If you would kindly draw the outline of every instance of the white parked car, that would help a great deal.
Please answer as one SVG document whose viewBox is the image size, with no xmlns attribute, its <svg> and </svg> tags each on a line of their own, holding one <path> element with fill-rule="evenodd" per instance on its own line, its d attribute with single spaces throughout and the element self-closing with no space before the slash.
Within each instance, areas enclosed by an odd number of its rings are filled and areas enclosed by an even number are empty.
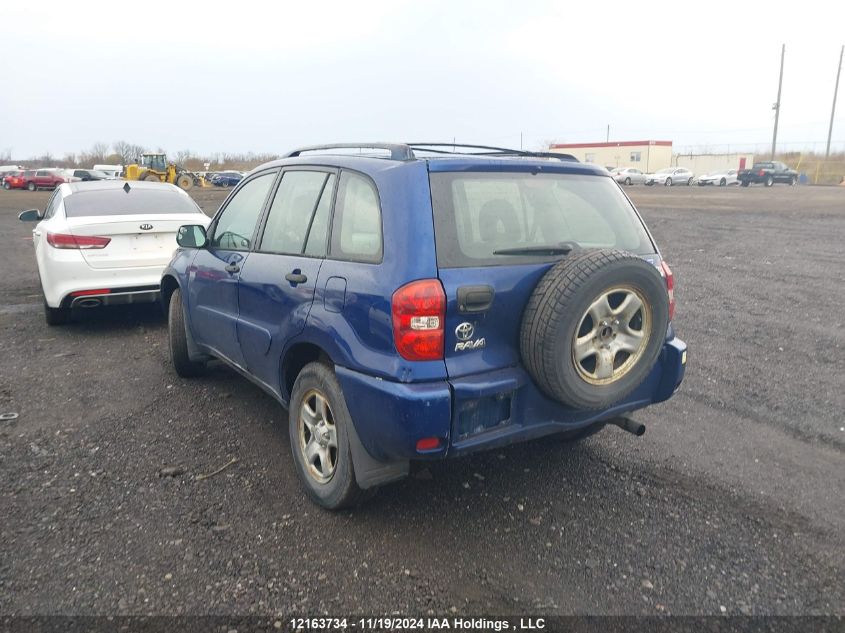
<svg viewBox="0 0 845 633">
<path fill-rule="evenodd" d="M 647 176 L 639 169 L 628 167 L 623 168 L 616 168 L 611 171 L 611 175 L 618 183 L 626 185 L 639 184 L 644 184 Z"/>
<path fill-rule="evenodd" d="M 48 324 L 57 325 L 69 321 L 72 308 L 158 301 L 161 275 L 177 247 L 176 235 L 182 225 L 197 224 L 208 225 L 209 219 L 187 193 L 172 184 L 105 180 L 61 184 L 56 189 L 43 213 L 35 209 L 21 212 L 19 220 L 38 222 L 32 232 L 38 270 L 44 296 L 45 315 Z"/>
<path fill-rule="evenodd" d="M 700 186 L 707 185 L 716 185 L 721 186 L 734 185 L 738 184 L 737 174 L 737 170 L 729 169 L 722 169 L 720 170 L 713 171 L 698 177 L 697 181 Z"/>
<path fill-rule="evenodd" d="M 669 167 L 647 175 L 645 183 L 647 185 L 661 184 L 666 186 L 681 185 L 691 185 L 694 179 L 694 174 L 686 168 L 680 167 Z"/>
</svg>

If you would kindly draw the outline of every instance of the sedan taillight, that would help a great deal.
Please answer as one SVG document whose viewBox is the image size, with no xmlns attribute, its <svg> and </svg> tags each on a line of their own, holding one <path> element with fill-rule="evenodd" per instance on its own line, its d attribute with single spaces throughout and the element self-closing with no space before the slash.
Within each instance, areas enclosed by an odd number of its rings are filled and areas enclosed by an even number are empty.
<svg viewBox="0 0 845 633">
<path fill-rule="evenodd" d="M 47 232 L 46 237 L 48 244 L 57 249 L 104 249 L 110 242 L 112 238 L 97 236 L 77 236 L 70 234 L 51 233 Z"/>
</svg>

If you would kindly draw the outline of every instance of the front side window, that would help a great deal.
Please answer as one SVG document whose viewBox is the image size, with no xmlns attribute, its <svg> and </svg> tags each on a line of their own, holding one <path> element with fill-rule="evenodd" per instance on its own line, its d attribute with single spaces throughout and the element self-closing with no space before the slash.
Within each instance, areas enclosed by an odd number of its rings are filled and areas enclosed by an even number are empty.
<svg viewBox="0 0 845 633">
<path fill-rule="evenodd" d="M 268 215 L 260 245 L 260 251 L 287 254 L 306 254 L 320 256 L 325 254 L 327 219 L 333 189 L 334 175 L 316 171 L 288 171 L 284 173 Z M 312 244 L 312 249 L 308 253 L 307 243 Z"/>
<path fill-rule="evenodd" d="M 654 246 L 632 207 L 612 179 L 598 176 L 567 174 L 485 173 L 445 172 L 431 174 L 431 189 L 436 222 L 435 227 L 438 263 L 445 267 L 481 266 L 546 261 L 548 257 L 526 254 L 516 255 L 502 251 L 568 244 L 582 248 L 616 248 L 643 255 L 654 253 Z"/>
<path fill-rule="evenodd" d="M 382 228 L 380 206 L 377 191 L 373 182 L 364 176 L 351 172 L 343 171 L 339 179 L 331 242 L 331 255 L 335 258 L 353 261 L 376 263 L 381 261 L 383 252 L 382 241 Z"/>
<path fill-rule="evenodd" d="M 234 194 L 217 220 L 210 246 L 232 250 L 250 250 L 258 220 L 277 173 L 275 171 L 263 174 L 249 181 Z"/>
</svg>

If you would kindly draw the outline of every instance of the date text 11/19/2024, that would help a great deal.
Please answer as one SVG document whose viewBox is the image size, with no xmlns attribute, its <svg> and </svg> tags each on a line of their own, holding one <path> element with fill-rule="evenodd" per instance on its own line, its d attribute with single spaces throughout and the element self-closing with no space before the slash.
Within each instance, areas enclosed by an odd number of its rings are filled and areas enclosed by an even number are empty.
<svg viewBox="0 0 845 633">
<path fill-rule="evenodd" d="M 293 630 L 314 630 L 325 631 L 350 629 L 364 631 L 373 631 L 388 630 L 392 631 L 409 630 L 503 631 L 509 630 L 536 631 L 545 630 L 546 622 L 544 618 L 521 617 L 517 618 L 499 618 L 429 617 L 425 618 L 403 617 L 375 617 L 341 618 L 317 617 L 313 618 L 293 618 L 288 622 Z"/>
</svg>

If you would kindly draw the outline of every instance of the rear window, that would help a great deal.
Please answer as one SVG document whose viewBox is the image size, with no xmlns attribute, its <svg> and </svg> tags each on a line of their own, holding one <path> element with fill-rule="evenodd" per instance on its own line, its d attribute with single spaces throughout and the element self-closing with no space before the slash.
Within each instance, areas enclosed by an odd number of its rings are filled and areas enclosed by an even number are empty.
<svg viewBox="0 0 845 633">
<path fill-rule="evenodd" d="M 123 215 L 181 214 L 202 213 L 196 204 L 187 196 L 179 192 L 163 188 L 159 190 L 134 188 L 128 194 L 121 188 L 103 190 L 81 191 L 64 198 L 66 217 L 77 217 Z"/>
<path fill-rule="evenodd" d="M 547 261 L 549 256 L 494 254 L 497 250 L 559 245 L 566 242 L 573 242 L 583 248 L 617 248 L 641 255 L 655 253 L 655 248 L 633 208 L 614 181 L 607 177 L 565 174 L 493 173 L 431 173 L 430 178 L 435 219 L 438 264 L 445 267 L 484 266 Z"/>
</svg>

